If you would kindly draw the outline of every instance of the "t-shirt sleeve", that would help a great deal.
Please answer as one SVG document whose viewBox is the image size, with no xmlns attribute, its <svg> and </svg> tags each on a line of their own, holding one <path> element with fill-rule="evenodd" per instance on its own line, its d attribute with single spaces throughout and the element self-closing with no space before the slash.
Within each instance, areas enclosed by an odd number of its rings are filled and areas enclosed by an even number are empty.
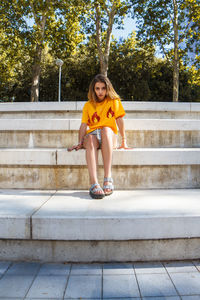
<svg viewBox="0 0 200 300">
<path fill-rule="evenodd" d="M 115 101 L 114 99 L 115 114 L 115 118 L 117 119 L 118 117 L 122 117 L 126 115 L 124 114 L 126 114 L 124 109 L 123 107 L 120 99 L 116 99 Z"/>
<path fill-rule="evenodd" d="M 88 113 L 87 104 L 86 102 L 83 108 L 82 115 L 82 119 L 81 123 L 86 123 L 87 125 L 89 116 Z"/>
</svg>

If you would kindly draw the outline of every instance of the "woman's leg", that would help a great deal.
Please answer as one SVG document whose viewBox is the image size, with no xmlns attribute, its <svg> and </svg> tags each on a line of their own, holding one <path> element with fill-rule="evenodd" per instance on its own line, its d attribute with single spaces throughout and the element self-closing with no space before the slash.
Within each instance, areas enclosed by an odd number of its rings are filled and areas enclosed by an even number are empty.
<svg viewBox="0 0 200 300">
<path fill-rule="evenodd" d="M 88 135 L 84 138 L 84 142 L 83 145 L 86 150 L 86 161 L 87 163 L 90 180 L 90 184 L 98 183 L 97 174 L 98 156 L 98 151 L 99 143 L 95 135 L 90 135 L 92 134 Z M 99 194 L 102 194 L 102 191 L 98 191 L 95 193 Z"/>
<path fill-rule="evenodd" d="M 104 178 L 111 177 L 111 172 L 112 158 L 113 148 L 116 147 L 116 137 L 113 132 L 109 127 L 104 127 L 102 130 L 102 149 L 102 153 L 104 168 Z M 108 193 L 112 190 L 111 189 L 107 189 L 103 192 Z M 109 185 L 109 182 L 104 182 L 104 185 Z"/>
</svg>

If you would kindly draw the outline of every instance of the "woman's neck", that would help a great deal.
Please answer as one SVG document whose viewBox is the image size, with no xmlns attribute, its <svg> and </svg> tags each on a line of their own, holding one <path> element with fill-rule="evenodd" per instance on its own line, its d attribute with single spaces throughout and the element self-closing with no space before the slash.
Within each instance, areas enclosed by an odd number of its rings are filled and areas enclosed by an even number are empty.
<svg viewBox="0 0 200 300">
<path fill-rule="evenodd" d="M 99 99 L 95 102 L 100 103 L 104 102 L 105 98 L 106 100 L 106 96 L 103 100 L 99 100 Z"/>
</svg>

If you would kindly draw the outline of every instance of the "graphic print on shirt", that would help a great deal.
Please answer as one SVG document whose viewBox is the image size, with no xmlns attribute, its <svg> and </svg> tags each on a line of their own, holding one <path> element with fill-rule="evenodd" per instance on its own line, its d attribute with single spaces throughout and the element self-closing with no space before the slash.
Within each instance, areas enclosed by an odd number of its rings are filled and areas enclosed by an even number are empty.
<svg viewBox="0 0 200 300">
<path fill-rule="evenodd" d="M 114 115 L 114 111 L 112 111 L 111 107 L 110 107 L 107 113 L 107 118 L 111 119 Z"/>
<path fill-rule="evenodd" d="M 94 123 L 98 123 L 100 121 L 100 117 L 96 114 L 98 113 L 96 111 L 92 116 L 92 122 Z"/>
</svg>

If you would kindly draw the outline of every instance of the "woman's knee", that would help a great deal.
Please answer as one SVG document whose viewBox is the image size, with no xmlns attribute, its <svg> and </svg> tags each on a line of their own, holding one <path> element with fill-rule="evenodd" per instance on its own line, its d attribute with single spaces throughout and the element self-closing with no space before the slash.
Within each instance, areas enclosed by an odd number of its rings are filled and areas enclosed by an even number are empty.
<svg viewBox="0 0 200 300">
<path fill-rule="evenodd" d="M 98 146 L 98 142 L 95 136 L 91 135 L 87 135 L 84 140 L 83 147 L 87 149 L 89 148 L 93 149 L 91 148 L 97 148 Z"/>
<path fill-rule="evenodd" d="M 111 128 L 107 127 L 103 127 L 102 130 L 102 135 L 105 136 L 112 136 L 113 134 L 113 132 Z"/>
<path fill-rule="evenodd" d="M 117 139 L 115 134 L 114 134 L 112 129 L 108 127 L 104 127 L 103 129 L 102 127 L 102 143 L 106 142 L 110 142 L 111 143 L 113 148 L 116 148 L 117 146 Z"/>
</svg>

